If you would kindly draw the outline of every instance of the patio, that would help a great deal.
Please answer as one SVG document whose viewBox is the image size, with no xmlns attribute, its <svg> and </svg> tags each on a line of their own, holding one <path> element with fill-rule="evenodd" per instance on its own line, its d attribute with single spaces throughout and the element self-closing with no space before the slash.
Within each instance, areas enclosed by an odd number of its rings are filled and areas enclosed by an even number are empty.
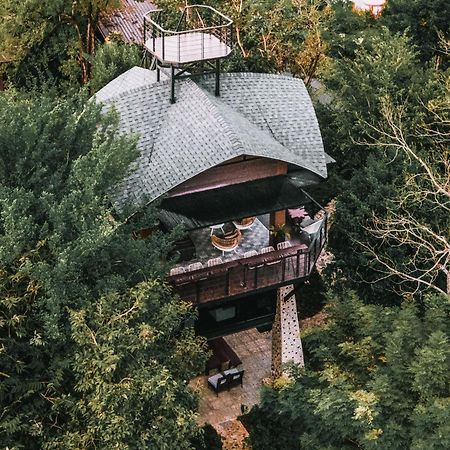
<svg viewBox="0 0 450 450">
<path fill-rule="evenodd" d="M 242 414 L 241 405 L 250 408 L 259 402 L 260 390 L 264 378 L 270 377 L 271 371 L 271 365 L 272 345 L 271 332 L 260 333 L 254 328 L 245 331 L 229 335 L 224 338 L 227 342 L 239 356 L 242 361 L 241 369 L 245 370 L 243 382 L 243 387 L 237 386 L 232 388 L 228 391 L 221 392 L 217 395 L 212 389 L 208 388 L 207 382 L 208 376 L 200 376 L 193 379 L 189 383 L 199 394 L 200 400 L 198 420 L 200 424 L 209 423 L 215 427 L 222 426 L 227 422 L 235 419 Z"/>
<path fill-rule="evenodd" d="M 270 246 L 270 235 L 269 231 L 270 215 L 264 214 L 256 218 L 251 228 L 241 230 L 242 237 L 235 251 L 227 251 L 222 254 L 222 251 L 212 245 L 211 240 L 211 234 L 222 235 L 222 231 L 219 227 L 212 229 L 212 227 L 201 228 L 189 232 L 189 237 L 193 244 L 195 249 L 195 257 L 191 258 L 187 261 L 181 262 L 174 267 L 185 267 L 189 264 L 199 263 L 206 264 L 208 260 L 218 258 L 224 263 L 243 258 L 246 253 L 253 251 L 260 253 L 260 249 Z M 292 215 L 287 221 L 287 225 L 286 229 L 289 234 L 289 239 L 286 239 L 293 245 L 297 245 L 303 241 L 299 236 L 298 225 L 296 231 L 293 221 L 305 218 L 311 220 L 307 212 L 302 208 L 294 211 L 303 211 L 304 214 L 297 216 Z M 232 224 L 225 224 L 225 228 L 229 230 Z"/>
<path fill-rule="evenodd" d="M 269 245 L 269 229 L 263 224 L 264 218 L 256 219 L 251 229 L 241 230 L 242 236 L 236 251 L 226 252 L 222 256 L 222 252 L 211 244 L 211 232 L 210 227 L 192 231 L 190 235 L 196 250 L 196 257 L 194 261 L 205 262 L 210 259 L 221 257 L 224 263 L 235 259 L 239 259 L 243 257 L 244 253 L 254 250 L 259 252 L 260 249 Z"/>
</svg>

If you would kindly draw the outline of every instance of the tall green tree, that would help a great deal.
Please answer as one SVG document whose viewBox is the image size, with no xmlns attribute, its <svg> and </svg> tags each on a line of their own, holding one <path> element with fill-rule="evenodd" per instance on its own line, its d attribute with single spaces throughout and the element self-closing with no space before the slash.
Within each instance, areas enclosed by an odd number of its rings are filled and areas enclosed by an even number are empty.
<svg viewBox="0 0 450 450">
<path fill-rule="evenodd" d="M 366 305 L 352 293 L 345 291 L 333 299 L 330 314 L 331 321 L 326 327 L 314 330 L 302 338 L 305 350 L 308 356 L 306 370 L 293 372 L 293 380 L 289 383 L 280 384 L 274 389 L 265 388 L 261 403 L 244 419 L 250 430 L 250 439 L 253 449 L 316 449 L 320 450 L 367 449 L 422 449 L 445 450 L 450 444 L 450 345 L 449 298 L 435 296 L 428 298 L 420 310 L 410 302 L 405 302 L 401 308 Z"/>
<path fill-rule="evenodd" d="M 381 22 L 387 25 L 391 31 L 400 33 L 407 32 L 411 37 L 414 44 L 418 47 L 422 61 L 433 61 L 434 67 L 448 67 L 448 57 L 442 51 L 442 45 L 441 41 L 448 41 L 450 37 L 449 25 L 450 19 L 450 6 L 448 2 L 444 0 L 435 0 L 431 2 L 426 0 L 389 0 L 386 5 L 383 11 Z"/>
<path fill-rule="evenodd" d="M 92 67 L 92 71 L 89 86 L 94 93 L 103 87 L 109 82 L 131 68 L 140 65 L 141 59 L 140 48 L 136 45 L 131 45 L 118 41 L 112 41 L 99 47 L 94 58 L 91 59 Z"/>
<path fill-rule="evenodd" d="M 181 448 L 190 448 L 191 438 L 198 432 L 194 418 L 195 399 L 186 386 L 186 381 L 198 371 L 203 360 L 201 344 L 187 324 L 193 317 L 192 308 L 174 299 L 163 280 L 166 270 L 165 261 L 171 238 L 156 231 L 147 239 L 133 239 L 132 232 L 156 222 L 153 212 L 147 209 L 134 223 L 124 220 L 114 209 L 111 201 L 116 184 L 123 178 L 136 155 L 135 137 L 117 136 L 117 118 L 114 114 L 102 115 L 99 107 L 82 95 L 70 95 L 55 100 L 53 91 L 27 95 L 11 92 L 0 95 L 0 146 L 2 153 L 0 168 L 0 382 L 0 442 L 11 448 L 133 448 L 145 446 L 157 449 L 170 449 L 174 441 Z"/>
<path fill-rule="evenodd" d="M 84 0 L 80 1 L 62 0 L 55 0 L 43 2 L 38 0 L 29 0 L 25 2 L 19 2 L 12 0 L 3 0 L 0 5 L 0 60 L 9 63 L 3 65 L 0 69 L 7 72 L 16 84 L 25 85 L 29 77 L 40 77 L 46 79 L 50 76 L 65 77 L 78 80 L 83 84 L 87 83 L 91 76 L 91 59 L 96 53 L 96 41 L 95 34 L 102 13 L 107 13 L 120 6 L 120 0 Z"/>
<path fill-rule="evenodd" d="M 336 260 L 330 269 L 341 280 L 346 280 L 368 300 L 391 302 L 396 298 L 399 291 L 425 290 L 426 282 L 420 286 L 386 273 L 383 261 L 395 261 L 394 267 L 405 274 L 412 269 L 410 262 L 418 263 L 420 258 L 414 259 L 416 249 L 409 245 L 401 245 L 393 239 L 384 239 L 376 230 L 379 223 L 388 217 L 398 217 L 413 214 L 424 224 L 432 222 L 431 229 L 436 230 L 443 236 L 448 228 L 446 209 L 439 208 L 427 219 L 425 210 L 416 202 L 409 201 L 401 202 L 401 198 L 410 199 L 409 194 L 414 191 L 413 185 L 406 182 L 424 171 L 414 162 L 409 161 L 410 156 L 395 145 L 394 139 L 387 142 L 386 133 L 389 120 L 386 115 L 386 104 L 402 110 L 401 127 L 405 136 L 411 135 L 409 141 L 422 155 L 435 145 L 433 153 L 436 157 L 445 143 L 439 144 L 440 138 L 420 137 L 420 129 L 433 120 L 433 113 L 423 105 L 439 102 L 448 94 L 444 77 L 434 71 L 421 68 L 408 37 L 393 35 L 383 26 L 378 32 L 362 35 L 357 48 L 351 51 L 355 56 L 335 60 L 334 67 L 328 82 L 332 98 L 331 103 L 319 111 L 326 148 L 338 161 L 331 174 L 338 196 L 333 229 L 330 235 L 330 244 Z M 433 266 L 432 256 L 427 263 L 422 259 L 417 269 L 426 271 Z M 433 269 L 427 280 L 435 279 L 440 269 Z M 433 164 L 437 171 L 446 171 L 436 159 Z"/>
</svg>

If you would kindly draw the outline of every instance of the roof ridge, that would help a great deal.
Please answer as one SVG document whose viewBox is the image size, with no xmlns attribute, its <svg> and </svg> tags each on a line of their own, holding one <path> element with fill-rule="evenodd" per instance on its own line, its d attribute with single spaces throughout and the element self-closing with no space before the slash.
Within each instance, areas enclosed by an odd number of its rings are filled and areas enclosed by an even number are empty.
<svg viewBox="0 0 450 450">
<path fill-rule="evenodd" d="M 241 141 L 240 140 L 230 121 L 227 121 L 225 116 L 221 113 L 217 104 L 218 102 L 222 108 L 231 113 L 228 117 L 232 114 L 237 115 L 246 123 L 246 125 L 258 132 L 268 134 L 250 121 L 240 112 L 238 110 L 234 109 L 221 100 L 220 97 L 216 97 L 214 96 L 206 90 L 200 88 L 206 95 L 209 99 L 210 103 L 214 105 L 216 112 L 217 110 L 218 115 L 217 117 L 222 124 L 223 122 L 223 127 L 228 131 L 230 135 L 234 135 L 237 141 Z M 273 138 L 273 135 L 269 135 L 272 140 L 282 147 L 287 148 Z M 239 149 L 244 149 L 244 145 L 237 147 L 234 146 L 234 148 Z"/>
<path fill-rule="evenodd" d="M 275 145 L 290 155 L 295 155 L 295 152 L 290 148 L 285 145 L 278 140 L 265 119 L 266 124 L 270 131 L 270 134 L 253 123 L 237 110 L 234 109 L 218 98 L 213 96 L 212 94 L 205 90 L 206 93 L 210 98 L 212 105 L 216 101 L 226 110 L 232 114 L 239 116 L 246 124 L 249 130 L 252 130 L 257 133 L 266 135 Z M 234 135 L 237 141 L 241 143 L 241 145 L 233 148 L 240 150 L 246 150 L 246 149 L 231 123 L 227 121 L 224 115 L 219 112 L 219 116 L 217 117 L 222 124 L 223 121 L 223 127 L 229 130 L 229 134 Z M 317 172 L 313 165 L 306 161 L 303 162 L 303 167 L 317 174 Z M 252 152 L 261 157 L 268 157 L 262 153 L 264 152 Z M 217 111 L 218 107 L 219 106 L 214 105 Z M 232 115 L 228 115 L 229 118 Z"/>
<path fill-rule="evenodd" d="M 237 134 L 229 122 L 226 121 L 225 117 L 221 113 L 217 105 L 214 100 L 218 102 L 224 107 L 229 108 L 224 102 L 220 100 L 220 97 L 216 97 L 206 91 L 196 84 L 198 89 L 207 100 L 211 107 L 210 109 L 214 117 L 224 130 L 227 136 L 231 143 L 233 149 L 238 150 L 244 150 L 244 146 L 242 141 L 239 138 Z"/>
<path fill-rule="evenodd" d="M 268 73 L 258 72 L 224 72 L 219 76 L 227 78 L 246 78 L 244 77 L 251 78 L 273 78 L 277 79 L 284 78 L 282 79 L 292 80 L 297 83 L 299 79 L 303 82 L 302 78 L 298 78 L 291 75 L 285 74 Z M 203 78 L 213 78 L 216 74 L 211 73 L 200 76 Z"/>
</svg>

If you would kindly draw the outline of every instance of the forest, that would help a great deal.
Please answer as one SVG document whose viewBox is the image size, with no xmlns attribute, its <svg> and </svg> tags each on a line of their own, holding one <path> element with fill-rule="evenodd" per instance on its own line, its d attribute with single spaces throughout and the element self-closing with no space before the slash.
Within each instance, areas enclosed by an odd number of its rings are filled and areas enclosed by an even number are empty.
<svg viewBox="0 0 450 450">
<path fill-rule="evenodd" d="M 291 378 L 261 389 L 261 402 L 242 417 L 253 450 L 310 450 L 381 449 L 447 450 L 450 446 L 450 4 L 445 0 L 388 0 L 380 16 L 354 11 L 346 0 L 210 0 L 204 1 L 233 19 L 235 51 L 225 64 L 224 71 L 288 73 L 303 80 L 313 98 L 326 152 L 335 159 L 321 196 L 335 204 L 327 249 L 333 256 L 321 277 L 326 290 L 326 322 L 302 333 L 306 367 L 291 367 Z M 155 210 L 148 209 L 131 223 L 125 218 L 136 212 L 131 204 L 126 215 L 115 215 L 109 195 L 137 157 L 137 136 L 118 134 L 118 113 L 105 113 L 90 97 L 118 75 L 143 62 L 141 47 L 113 39 L 103 44 L 96 33 L 100 17 L 121 5 L 119 0 L 2 0 L 0 4 L 0 215 L 0 448 L 10 449 L 102 449 L 213 450 L 221 447 L 196 420 L 199 399 L 186 383 L 203 369 L 207 356 L 204 339 L 194 333 L 195 307 L 176 298 L 165 279 L 172 262 L 170 252 L 180 230 L 167 234 L 156 232 L 145 239 L 133 239 L 133 231 L 156 221 Z M 155 0 L 158 7 L 177 12 L 185 1 Z"/>
</svg>

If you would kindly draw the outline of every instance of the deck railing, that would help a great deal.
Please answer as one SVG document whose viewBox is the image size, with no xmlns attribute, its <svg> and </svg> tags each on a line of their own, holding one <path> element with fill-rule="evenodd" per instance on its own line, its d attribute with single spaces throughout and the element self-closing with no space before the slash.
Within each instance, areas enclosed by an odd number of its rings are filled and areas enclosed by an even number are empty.
<svg viewBox="0 0 450 450">
<path fill-rule="evenodd" d="M 325 214 L 322 224 L 309 245 L 301 244 L 284 249 L 256 255 L 248 258 L 238 259 L 219 265 L 176 275 L 170 276 L 169 281 L 174 287 L 180 298 L 198 305 L 204 303 L 247 294 L 259 290 L 288 284 L 297 280 L 306 278 L 310 275 L 327 240 L 327 215 Z"/>
<path fill-rule="evenodd" d="M 159 9 L 150 11 L 144 16 L 144 44 L 151 53 L 163 62 L 170 58 L 170 63 L 182 63 L 187 61 L 184 53 L 196 55 L 201 59 L 208 59 L 205 49 L 209 44 L 204 40 L 214 36 L 223 46 L 223 53 L 216 57 L 226 57 L 232 49 L 232 20 L 211 7 L 204 5 L 190 5 L 185 7 L 175 30 L 163 28 L 163 10 Z M 186 39 L 190 33 L 191 37 L 195 32 L 197 35 L 196 39 Z"/>
</svg>

